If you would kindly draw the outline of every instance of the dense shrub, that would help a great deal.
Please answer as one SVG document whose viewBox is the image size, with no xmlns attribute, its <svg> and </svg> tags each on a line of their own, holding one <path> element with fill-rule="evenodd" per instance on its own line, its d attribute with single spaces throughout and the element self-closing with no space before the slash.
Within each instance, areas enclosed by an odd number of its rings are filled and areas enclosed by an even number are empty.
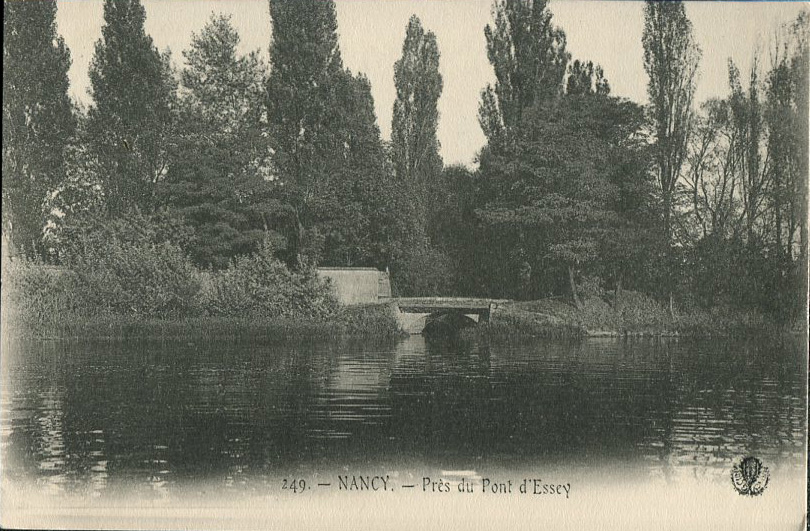
<svg viewBox="0 0 810 531">
<path fill-rule="evenodd" d="M 596 299 L 605 297 L 604 281 L 598 276 L 585 275 L 581 278 L 576 287 L 579 297 L 583 299 Z"/>
<path fill-rule="evenodd" d="M 256 253 L 235 259 L 229 268 L 209 274 L 203 288 L 202 301 L 207 313 L 216 316 L 236 316 L 257 318 L 268 317 L 323 318 L 334 314 L 338 308 L 338 302 L 328 282 L 318 277 L 314 268 L 306 268 L 300 272 L 291 271 L 285 264 L 275 257 L 270 246 L 265 245 Z"/>
<path fill-rule="evenodd" d="M 26 259 L 21 256 L 14 260 L 4 259 L 2 267 L 2 305 L 4 325 L 38 327 L 56 315 L 69 313 L 74 314 L 81 310 L 81 302 L 76 296 L 78 284 L 76 277 L 71 271 L 61 268 L 46 266 Z"/>
<path fill-rule="evenodd" d="M 90 212 L 74 216 L 68 226 L 59 226 L 51 232 L 48 239 L 52 247 L 51 262 L 70 265 L 80 258 L 95 249 L 101 249 L 115 241 L 120 245 L 137 245 L 158 244 L 168 242 L 184 250 L 193 234 L 193 229 L 184 224 L 181 219 L 170 216 L 163 212 L 158 212 L 147 216 L 134 207 L 119 217 L 111 219 L 97 213 Z"/>
<path fill-rule="evenodd" d="M 610 305 L 601 299 L 594 297 L 590 297 L 582 300 L 582 308 L 578 309 L 574 306 L 562 300 L 550 299 L 520 302 L 513 305 L 515 310 L 541 316 L 547 326 L 569 326 L 579 330 L 617 330 L 621 328 L 619 317 Z"/>
<path fill-rule="evenodd" d="M 141 241 L 125 242 L 114 239 L 109 241 L 97 243 L 74 260 L 70 267 L 76 274 L 79 290 L 77 295 L 84 300 L 87 307 L 122 314 L 139 314 L 151 316 L 180 315 L 195 315 L 199 310 L 200 276 L 186 255 L 176 246 L 167 242 L 157 244 Z"/>
<path fill-rule="evenodd" d="M 587 334 L 586 329 L 579 325 L 576 319 L 568 319 L 569 315 L 562 316 L 551 310 L 551 306 L 557 306 L 554 301 L 531 301 L 535 302 L 552 302 L 550 306 L 521 303 L 511 304 L 500 308 L 491 316 L 489 321 L 482 322 L 476 326 L 462 331 L 461 336 L 469 339 L 477 337 L 500 340 L 526 338 L 580 338 Z M 540 312 L 538 306 L 545 306 Z M 560 307 L 566 306 L 562 303 Z"/>
<path fill-rule="evenodd" d="M 441 250 L 430 246 L 426 246 L 410 253 L 392 267 L 392 288 L 396 296 L 439 296 L 452 294 L 456 283 L 455 279 L 457 267 L 448 254 Z"/>
<path fill-rule="evenodd" d="M 618 306 L 624 330 L 632 332 L 641 331 L 659 331 L 672 328 L 672 317 L 667 309 L 656 300 L 644 294 L 633 291 L 621 291 L 621 299 L 617 304 L 614 300 L 614 307 Z"/>
<path fill-rule="evenodd" d="M 593 331 L 597 330 L 601 331 L 616 330 L 622 329 L 622 317 L 604 300 L 598 297 L 590 297 L 582 300 L 582 307 L 579 313 L 579 322 L 581 326 Z"/>
<path fill-rule="evenodd" d="M 727 306 L 716 306 L 709 309 L 696 309 L 690 312 L 676 317 L 675 323 L 680 334 L 695 336 L 744 336 L 754 334 L 759 335 L 763 334 L 767 335 L 776 333 L 782 330 L 779 324 L 766 316 L 762 312 Z"/>
<path fill-rule="evenodd" d="M 800 263 L 789 256 L 760 242 L 744 242 L 738 238 L 728 239 L 716 236 L 706 238 L 698 242 L 687 256 L 690 261 L 688 292 L 693 295 L 697 304 L 704 310 L 715 307 L 743 308 L 752 314 L 763 313 L 782 323 L 804 318 L 805 297 L 802 293 Z"/>
<path fill-rule="evenodd" d="M 503 329 L 519 333 L 539 334 L 531 329 L 539 326 L 563 331 L 568 327 L 592 334 L 631 335 L 655 335 L 720 336 L 745 335 L 778 332 L 780 328 L 777 323 L 760 312 L 728 306 L 716 306 L 710 309 L 695 307 L 677 309 L 673 317 L 666 307 L 648 295 L 633 291 L 621 291 L 619 304 L 610 297 L 606 300 L 591 297 L 582 301 L 581 310 L 562 300 L 547 299 L 514 303 L 506 306 L 496 314 L 496 323 Z"/>
</svg>

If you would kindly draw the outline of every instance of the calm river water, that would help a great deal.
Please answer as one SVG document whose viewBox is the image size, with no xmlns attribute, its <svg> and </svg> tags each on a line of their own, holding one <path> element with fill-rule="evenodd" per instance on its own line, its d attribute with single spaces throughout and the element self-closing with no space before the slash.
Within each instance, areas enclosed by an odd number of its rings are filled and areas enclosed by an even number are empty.
<svg viewBox="0 0 810 531">
<path fill-rule="evenodd" d="M 49 496 L 75 495 L 101 498 L 125 492 L 147 498 L 169 498 L 207 489 L 211 492 L 278 493 L 284 477 L 333 484 L 337 474 L 386 476 L 398 487 L 412 482 L 421 491 L 423 476 L 465 478 L 474 482 L 493 474 L 518 479 L 528 471 L 541 471 L 548 480 L 609 483 L 614 474 L 664 481 L 703 481 L 731 491 L 729 474 L 735 460 L 755 454 L 770 468 L 771 482 L 804 474 L 806 350 L 798 341 L 642 341 L 600 340 L 491 344 L 434 342 L 413 336 L 394 345 L 376 346 L 358 342 L 265 344 L 141 342 L 25 342 L 6 345 L 2 353 L 2 463 L 5 483 L 29 484 Z"/>
</svg>

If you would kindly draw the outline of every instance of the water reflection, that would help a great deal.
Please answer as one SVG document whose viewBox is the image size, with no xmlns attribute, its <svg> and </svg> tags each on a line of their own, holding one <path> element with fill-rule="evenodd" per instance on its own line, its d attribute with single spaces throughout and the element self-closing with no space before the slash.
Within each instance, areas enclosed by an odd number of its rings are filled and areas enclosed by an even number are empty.
<svg viewBox="0 0 810 531">
<path fill-rule="evenodd" d="M 584 467 L 609 463 L 669 481 L 684 477 L 724 481 L 733 460 L 752 453 L 775 467 L 801 468 L 804 443 L 804 347 L 790 342 L 771 344 L 752 342 L 629 342 L 610 340 L 489 345 L 428 342 L 416 336 L 391 347 L 358 343 L 262 345 L 221 344 L 24 342 L 3 349 L 2 444 L 5 478 L 35 481 L 47 492 L 94 494 L 134 489 L 143 496 L 163 498 L 176 488 L 204 479 L 226 488 L 261 490 L 282 474 L 357 469 L 393 472 L 421 469 L 475 474 L 488 467 L 514 468 L 543 466 Z"/>
</svg>

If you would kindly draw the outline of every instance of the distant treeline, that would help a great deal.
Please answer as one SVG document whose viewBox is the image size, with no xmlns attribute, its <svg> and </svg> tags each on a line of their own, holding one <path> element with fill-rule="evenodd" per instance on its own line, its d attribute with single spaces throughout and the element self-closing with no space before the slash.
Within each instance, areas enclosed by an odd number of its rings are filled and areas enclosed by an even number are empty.
<svg viewBox="0 0 810 531">
<path fill-rule="evenodd" d="M 738 306 L 790 321 L 802 315 L 806 285 L 808 146 L 808 13 L 785 25 L 747 73 L 729 61 L 729 95 L 700 105 L 693 101 L 701 54 L 681 2 L 647 2 L 644 7 L 643 49 L 650 104 L 645 107 L 613 96 L 603 68 L 584 59 L 573 60 L 544 0 L 493 0 L 493 21 L 484 31 L 496 82 L 482 91 L 478 119 L 487 139 L 474 168 L 443 165 L 437 133 L 442 85 L 437 38 L 414 15 L 406 26 L 401 58 L 394 64 L 396 92 L 390 143 L 381 140 L 368 79 L 343 67 L 332 0 L 270 0 L 269 65 L 255 53 L 239 54 L 239 37 L 228 17 L 216 15 L 192 39 L 179 71 L 144 31 L 145 11 L 139 0 L 104 0 L 104 26 L 90 67 L 91 103 L 84 109 L 68 97 L 70 54 L 55 27 L 55 1 L 4 1 L 3 86 L 3 234 L 16 252 L 36 261 L 75 266 L 107 258 L 186 264 L 223 275 L 269 254 L 279 261 L 276 277 L 302 276 L 286 286 L 306 286 L 313 265 L 389 267 L 398 295 L 477 295 L 524 299 L 564 296 L 580 307 L 586 299 L 601 298 L 620 306 L 623 288 L 650 294 L 674 313 L 679 308 Z M 150 253 L 129 252 L 133 242 Z"/>
</svg>

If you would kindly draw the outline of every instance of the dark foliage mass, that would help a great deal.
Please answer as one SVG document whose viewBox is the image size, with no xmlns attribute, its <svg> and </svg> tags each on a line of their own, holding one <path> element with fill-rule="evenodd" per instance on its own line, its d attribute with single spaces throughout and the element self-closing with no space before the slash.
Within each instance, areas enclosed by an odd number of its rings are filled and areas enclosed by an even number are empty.
<svg viewBox="0 0 810 531">
<path fill-rule="evenodd" d="M 281 208 L 272 192 L 273 184 L 267 180 L 269 162 L 264 132 L 266 124 L 263 101 L 266 72 L 256 53 L 240 56 L 237 52 L 239 37 L 228 18 L 221 16 L 212 18 L 199 34 L 193 36 L 190 48 L 184 52 L 186 67 L 181 73 L 180 89 L 183 95 L 179 104 L 176 133 L 172 146 L 172 162 L 159 189 L 162 208 L 172 217 L 179 220 L 191 229 L 185 247 L 195 262 L 203 267 L 224 268 L 236 257 L 256 251 L 264 239 L 270 218 Z M 276 230 L 267 236 L 277 240 L 281 237 Z"/>
<path fill-rule="evenodd" d="M 494 0 L 492 23 L 483 31 L 495 81 L 482 91 L 478 118 L 486 137 L 475 168 L 443 165 L 439 145 L 440 41 L 415 15 L 404 29 L 402 55 L 394 64 L 396 94 L 390 143 L 381 139 L 369 79 L 343 66 L 334 1 L 270 0 L 269 65 L 256 52 L 241 53 L 238 34 L 227 17 L 215 15 L 194 35 L 178 70 L 145 32 L 146 11 L 139 0 L 104 0 L 104 25 L 90 67 L 92 104 L 79 110 L 68 97 L 70 56 L 55 27 L 56 3 L 50 0 L 4 1 L 3 174 L 3 237 L 23 263 L 56 264 L 69 274 L 33 273 L 20 265 L 19 293 L 36 302 L 38 290 L 82 296 L 55 298 L 48 311 L 173 316 L 328 318 L 341 314 L 327 288 L 313 272 L 316 265 L 388 268 L 396 295 L 477 295 L 529 300 L 568 300 L 580 314 L 636 322 L 638 308 L 666 309 L 671 323 L 679 313 L 731 307 L 793 322 L 802 315 L 807 280 L 808 13 L 780 30 L 766 66 L 757 56 L 749 73 L 729 62 L 729 96 L 697 105 L 693 102 L 701 53 L 681 2 L 647 2 L 644 7 L 643 58 L 650 102 L 646 107 L 612 96 L 607 75 L 597 63 L 572 56 L 545 0 Z M 360 329 L 383 309 L 344 317 Z"/>
<path fill-rule="evenodd" d="M 161 55 L 144 29 L 146 13 L 139 0 L 105 1 L 102 37 L 96 44 L 90 70 L 91 92 L 94 101 L 86 116 L 86 140 L 90 156 L 97 167 L 94 175 L 103 188 L 104 206 L 110 216 L 121 216 L 134 206 L 148 212 L 155 207 L 156 186 L 164 177 L 169 164 L 169 144 L 173 136 L 176 84 L 170 69 L 168 55 Z"/>
<path fill-rule="evenodd" d="M 68 93 L 68 70 L 72 61 L 62 38 L 57 35 L 55 22 L 56 8 L 55 2 L 4 2 L 3 19 L 4 32 L 3 43 L 2 198 L 3 233 L 8 234 L 20 251 L 30 257 L 43 254 L 42 230 L 48 215 L 47 206 L 50 195 L 65 178 L 65 153 L 75 134 L 76 120 Z"/>
</svg>

